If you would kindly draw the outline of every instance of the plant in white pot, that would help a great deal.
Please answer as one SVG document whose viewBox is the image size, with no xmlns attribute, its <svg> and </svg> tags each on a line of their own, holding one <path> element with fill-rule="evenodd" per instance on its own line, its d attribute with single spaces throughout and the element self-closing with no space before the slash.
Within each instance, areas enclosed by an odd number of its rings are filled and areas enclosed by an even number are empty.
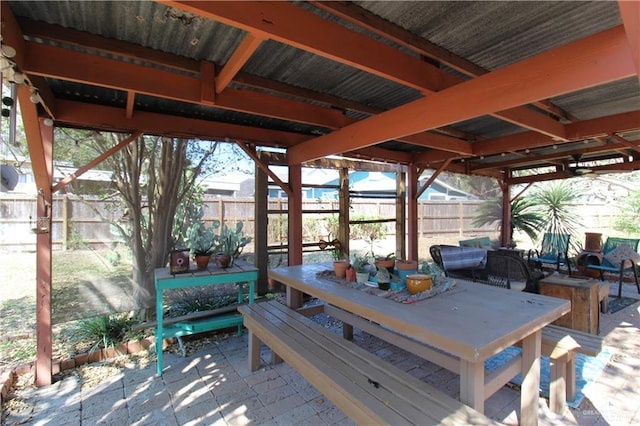
<svg viewBox="0 0 640 426">
<path fill-rule="evenodd" d="M 370 267 L 369 260 L 367 256 L 359 256 L 354 256 L 353 267 L 356 273 L 356 282 L 368 282 L 370 275 Z"/>
</svg>

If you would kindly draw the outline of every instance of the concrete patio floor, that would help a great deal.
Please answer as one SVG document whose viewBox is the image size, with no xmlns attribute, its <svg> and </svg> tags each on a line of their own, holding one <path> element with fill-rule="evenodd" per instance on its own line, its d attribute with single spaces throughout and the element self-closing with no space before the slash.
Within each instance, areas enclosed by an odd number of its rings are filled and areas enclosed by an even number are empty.
<svg viewBox="0 0 640 426">
<path fill-rule="evenodd" d="M 203 348 L 185 358 L 169 353 L 165 355 L 165 371 L 162 377 L 155 377 L 155 362 L 143 369 L 123 368 L 120 373 L 89 389 L 83 388 L 77 375 L 69 375 L 53 385 L 30 391 L 25 402 L 28 408 L 5 418 L 5 424 L 62 425 L 93 425 L 97 424 L 130 425 L 239 425 L 247 424 L 282 425 L 346 425 L 354 423 L 286 364 L 265 365 L 270 358 L 268 349 L 263 349 L 264 367 L 253 373 L 248 370 L 246 334 L 241 337 L 233 336 Z M 601 314 L 601 334 L 606 337 L 606 345 L 613 348 L 613 354 L 601 377 L 585 393 L 586 397 L 578 409 L 567 408 L 562 417 L 551 413 L 545 398 L 540 398 L 540 424 L 547 425 L 617 425 L 640 424 L 640 303 L 636 303 L 614 314 Z M 457 375 L 407 353 L 357 330 L 354 338 L 357 343 L 454 397 L 459 395 L 459 379 Z M 485 414 L 502 423 L 512 425 L 518 424 L 519 408 L 519 390 L 505 386 L 485 402 Z M 623 295 L 640 299 L 634 286 L 625 285 Z"/>
</svg>

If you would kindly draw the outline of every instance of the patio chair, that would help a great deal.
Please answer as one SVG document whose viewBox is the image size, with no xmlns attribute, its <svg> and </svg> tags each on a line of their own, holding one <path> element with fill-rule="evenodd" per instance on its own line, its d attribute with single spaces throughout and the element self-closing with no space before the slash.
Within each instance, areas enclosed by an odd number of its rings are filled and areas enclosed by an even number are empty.
<svg viewBox="0 0 640 426">
<path fill-rule="evenodd" d="M 571 275 L 571 266 L 568 258 L 568 254 L 570 235 L 566 234 L 549 233 L 545 233 L 542 240 L 540 252 L 536 249 L 529 251 L 528 257 L 528 261 L 534 264 L 538 269 L 542 270 L 542 264 L 556 264 L 556 270 L 559 271 L 562 264 L 567 266 L 569 275 Z"/>
<path fill-rule="evenodd" d="M 624 271 L 632 271 L 639 294 L 640 294 L 640 287 L 636 270 L 636 263 L 640 260 L 640 256 L 637 252 L 640 239 L 636 239 L 615 237 L 608 237 L 602 249 L 603 257 L 601 263 L 589 263 L 585 266 L 588 269 L 600 271 L 600 279 L 604 282 L 604 272 L 619 273 L 619 282 L 618 297 L 621 297 L 621 293 Z M 598 258 L 594 256 L 589 256 L 589 262 L 597 262 Z"/>
</svg>

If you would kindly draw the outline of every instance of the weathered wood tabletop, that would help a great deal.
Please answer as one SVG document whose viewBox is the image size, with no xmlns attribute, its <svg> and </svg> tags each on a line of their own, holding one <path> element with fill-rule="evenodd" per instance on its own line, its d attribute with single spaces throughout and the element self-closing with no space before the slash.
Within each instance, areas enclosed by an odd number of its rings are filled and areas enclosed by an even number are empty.
<svg viewBox="0 0 640 426">
<path fill-rule="evenodd" d="M 460 358 L 461 386 L 461 401 L 482 412 L 484 408 L 484 361 L 514 343 L 522 341 L 522 357 L 521 424 L 537 424 L 540 354 L 541 341 L 540 329 L 570 311 L 570 303 L 565 300 L 539 295 L 508 290 L 455 279 L 455 288 L 434 297 L 409 304 L 402 303 L 366 293 L 335 282 L 317 277 L 317 273 L 331 268 L 329 264 L 309 264 L 276 268 L 269 271 L 269 276 L 287 285 L 289 305 L 295 305 L 301 298 L 297 297 L 297 292 L 307 293 L 335 306 L 454 355 Z"/>
</svg>

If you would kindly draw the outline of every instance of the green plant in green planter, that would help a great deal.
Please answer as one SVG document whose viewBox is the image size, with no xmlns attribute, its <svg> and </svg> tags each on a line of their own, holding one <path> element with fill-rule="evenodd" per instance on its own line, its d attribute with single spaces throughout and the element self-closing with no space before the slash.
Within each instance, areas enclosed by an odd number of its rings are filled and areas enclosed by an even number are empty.
<svg viewBox="0 0 640 426">
<path fill-rule="evenodd" d="M 234 227 L 229 227 L 225 224 L 221 224 L 220 220 L 216 220 L 213 225 L 214 229 L 220 228 L 220 232 L 214 236 L 214 241 L 215 247 L 214 252 L 217 255 L 225 255 L 230 257 L 229 266 L 232 266 L 234 261 L 236 260 L 242 252 L 245 246 L 251 242 L 251 237 L 245 236 L 244 234 L 242 221 L 238 221 Z"/>
</svg>

